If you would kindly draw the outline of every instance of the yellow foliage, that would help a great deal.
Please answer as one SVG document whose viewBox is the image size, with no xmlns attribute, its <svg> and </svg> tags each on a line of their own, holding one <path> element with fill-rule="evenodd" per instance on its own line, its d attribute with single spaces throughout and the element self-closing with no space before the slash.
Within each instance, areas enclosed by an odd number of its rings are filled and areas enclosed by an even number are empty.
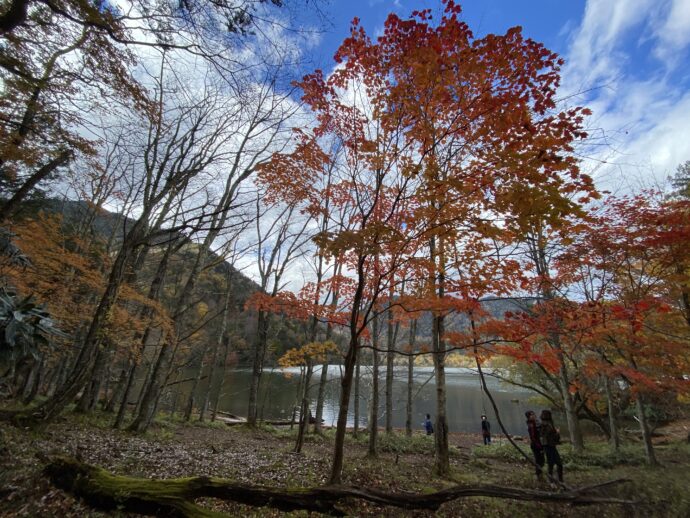
<svg viewBox="0 0 690 518">
<path fill-rule="evenodd" d="M 335 343 L 329 340 L 324 342 L 311 342 L 306 344 L 299 348 L 292 348 L 285 352 L 278 360 L 279 365 L 284 368 L 288 367 L 305 366 L 309 363 L 317 362 L 318 363 L 324 362 L 329 352 L 337 351 L 337 347 Z"/>
</svg>

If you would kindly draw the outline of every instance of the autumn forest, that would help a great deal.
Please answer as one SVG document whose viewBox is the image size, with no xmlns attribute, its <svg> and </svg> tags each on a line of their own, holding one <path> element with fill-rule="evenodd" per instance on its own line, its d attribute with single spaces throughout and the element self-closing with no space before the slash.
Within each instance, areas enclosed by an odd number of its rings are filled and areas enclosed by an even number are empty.
<svg viewBox="0 0 690 518">
<path fill-rule="evenodd" d="M 665 184 L 613 190 L 598 180 L 589 157 L 608 142 L 597 125 L 597 110 L 560 91 L 565 60 L 519 27 L 479 36 L 465 20 L 461 2 L 443 0 L 434 8 L 390 14 L 375 35 L 356 17 L 329 62 L 315 66 L 302 49 L 314 35 L 302 19 L 307 11 L 314 26 L 327 23 L 329 3 L 321 0 L 131 0 L 1 0 L 0 16 L 0 516 L 212 516 L 337 514 L 355 516 L 588 516 L 687 516 L 690 450 L 690 159 L 676 163 Z M 447 377 L 459 371 L 472 378 L 491 426 L 489 444 L 476 415 L 476 434 L 452 428 Z M 516 435 L 505 423 L 508 409 L 493 396 L 513 386 L 539 418 Z M 270 390 L 275 376 L 287 379 L 294 394 L 283 400 Z M 287 400 L 280 420 L 266 417 L 265 405 Z M 428 384 L 433 395 L 420 411 L 419 392 Z M 423 367 L 432 373 L 422 384 L 417 376 Z"/>
</svg>

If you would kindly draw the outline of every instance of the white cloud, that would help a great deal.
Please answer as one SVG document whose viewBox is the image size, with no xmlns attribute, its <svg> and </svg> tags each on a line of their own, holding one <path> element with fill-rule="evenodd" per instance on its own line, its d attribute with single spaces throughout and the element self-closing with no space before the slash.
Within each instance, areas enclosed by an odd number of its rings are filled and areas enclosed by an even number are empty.
<svg viewBox="0 0 690 518">
<path fill-rule="evenodd" d="M 681 50 L 686 47 L 690 42 L 690 1 L 686 0 L 673 0 L 666 17 L 659 26 L 657 32 L 659 43 L 655 49 L 655 53 L 656 57 L 674 65 L 680 63 L 683 52 L 679 55 L 677 51 Z"/>
<path fill-rule="evenodd" d="M 585 152 L 593 160 L 585 161 L 585 168 L 592 170 L 599 186 L 611 190 L 632 190 L 661 184 L 678 164 L 690 158 L 690 89 L 681 74 L 682 57 L 690 44 L 690 2 L 686 0 L 588 0 L 580 26 L 573 31 L 564 69 L 562 92 L 566 97 L 574 92 L 583 92 L 575 99 L 593 110 L 590 133 L 597 136 L 591 148 Z"/>
</svg>

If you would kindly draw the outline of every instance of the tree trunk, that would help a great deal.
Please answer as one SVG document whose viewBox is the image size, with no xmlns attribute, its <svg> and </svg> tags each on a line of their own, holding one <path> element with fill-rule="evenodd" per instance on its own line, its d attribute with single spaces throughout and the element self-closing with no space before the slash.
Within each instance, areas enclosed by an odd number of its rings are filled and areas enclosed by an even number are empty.
<svg viewBox="0 0 690 518">
<path fill-rule="evenodd" d="M 206 340 L 201 351 L 201 356 L 199 360 L 199 364 L 187 401 L 183 418 L 184 422 L 188 422 L 191 418 L 196 400 L 196 394 L 200 381 L 202 378 L 204 366 L 204 359 L 207 353 L 209 344 Z"/>
<path fill-rule="evenodd" d="M 309 406 L 309 387 L 313 370 L 312 362 L 308 360 L 305 376 L 300 409 L 300 420 L 296 444 L 294 450 L 295 453 L 301 453 L 304 440 L 304 435 L 309 423 L 309 417 L 310 413 Z"/>
<path fill-rule="evenodd" d="M 120 402 L 117 414 L 112 426 L 113 428 L 118 429 L 123 425 L 132 389 L 136 375 L 138 365 L 135 358 L 131 358 L 131 359 L 127 374 L 126 383 L 119 402 Z M 141 393 L 143 393 L 144 387 L 148 381 L 146 378 L 142 383 L 142 388 Z"/>
<path fill-rule="evenodd" d="M 296 393 L 297 394 L 296 399 L 292 407 L 292 413 L 290 421 L 290 430 L 293 430 L 297 417 L 297 413 L 298 405 L 302 405 L 301 404 L 303 389 L 303 384 L 305 377 L 305 371 L 300 367 L 300 377 L 298 385 L 298 389 Z"/>
<path fill-rule="evenodd" d="M 379 342 L 379 326 L 378 324 L 379 318 L 377 314 L 373 319 L 372 326 L 372 386 L 370 400 L 368 422 L 369 439 L 368 442 L 368 457 L 377 458 L 378 424 L 379 396 L 379 356 L 378 352 Z"/>
<path fill-rule="evenodd" d="M 257 332 L 257 338 L 255 343 L 254 354 L 252 369 L 252 377 L 250 385 L 247 421 L 249 426 L 256 426 L 260 383 L 263 370 L 263 364 L 267 339 L 268 327 L 268 317 L 265 311 L 258 311 Z"/>
<path fill-rule="evenodd" d="M 121 399 L 124 393 L 125 389 L 127 385 L 128 377 L 128 369 L 126 364 L 121 370 L 111 396 L 108 401 L 103 411 L 110 413 L 114 412 L 116 406 Z"/>
<path fill-rule="evenodd" d="M 325 397 L 325 393 L 328 376 L 328 369 L 329 363 L 325 361 L 321 366 L 321 371 L 320 375 L 317 399 L 315 415 L 314 432 L 318 434 L 322 433 L 323 410 Z"/>
<path fill-rule="evenodd" d="M 149 426 L 154 416 L 156 406 L 160 395 L 163 389 L 164 381 L 168 374 L 169 366 L 173 356 L 173 346 L 167 339 L 162 346 L 151 374 L 149 382 L 144 391 L 139 411 L 133 421 L 128 428 L 129 431 L 141 433 L 145 431 Z"/>
<path fill-rule="evenodd" d="M 450 473 L 448 430 L 446 411 L 445 354 L 445 344 L 442 339 L 444 326 L 444 315 L 436 315 L 433 320 L 432 341 L 434 367 L 436 387 L 436 419 L 434 435 L 435 437 L 435 465 L 434 470 L 436 474 L 443 477 L 447 477 Z"/>
<path fill-rule="evenodd" d="M 558 344 L 557 350 L 561 361 L 561 366 L 559 370 L 559 382 L 562 395 L 564 402 L 564 410 L 566 417 L 569 434 L 574 453 L 581 454 L 584 450 L 583 438 L 572 395 L 570 392 L 570 385 L 569 378 L 564 356 Z"/>
<path fill-rule="evenodd" d="M 360 255 L 357 264 L 357 287 L 353 296 L 349 325 L 350 339 L 344 361 L 344 371 L 341 383 L 340 403 L 337 422 L 332 467 L 329 479 L 331 484 L 339 483 L 342 475 L 344 442 L 347 424 L 351 387 L 358 356 L 360 332 L 359 325 L 360 310 L 365 286 L 364 269 L 366 257 Z"/>
<path fill-rule="evenodd" d="M 353 420 L 354 418 L 353 429 L 353 437 L 357 438 L 358 436 L 360 420 L 360 392 L 361 370 L 361 364 L 360 355 L 358 355 L 356 362 L 354 381 L 354 413 Z"/>
<path fill-rule="evenodd" d="M 611 380 L 606 376 L 604 376 L 604 383 L 606 395 L 609 421 L 610 441 L 611 448 L 615 452 L 619 451 L 620 441 L 616 419 L 616 415 L 612 392 L 611 389 Z"/>
<path fill-rule="evenodd" d="M 25 182 L 0 208 L 0 222 L 10 218 L 19 207 L 21 202 L 36 185 L 51 174 L 58 168 L 68 163 L 72 153 L 70 150 L 63 150 L 54 158 L 40 168 L 29 177 Z"/>
<path fill-rule="evenodd" d="M 385 428 L 387 434 L 393 433 L 393 402 L 394 358 L 395 350 L 394 337 L 395 339 L 393 320 L 393 316 L 391 308 L 389 306 L 387 316 L 387 345 L 386 364 L 385 411 L 386 413 Z"/>
<path fill-rule="evenodd" d="M 638 394 L 636 401 L 636 408 L 644 445 L 645 449 L 645 453 L 648 464 L 653 465 L 658 465 L 658 462 L 656 458 L 652 443 L 651 432 L 644 407 L 643 394 Z"/>
<path fill-rule="evenodd" d="M 220 348 L 224 341 L 227 333 L 232 285 L 231 279 L 232 274 L 231 269 L 227 279 L 226 288 L 226 294 L 224 303 L 221 327 L 217 340 L 213 347 L 211 359 L 211 367 L 207 389 L 204 393 L 203 401 L 200 407 L 199 421 L 203 423 L 205 416 L 205 412 L 208 406 L 214 384 L 216 383 L 218 368 L 218 357 Z"/>
<path fill-rule="evenodd" d="M 343 452 L 345 435 L 347 424 L 347 419 L 352 382 L 358 355 L 358 334 L 355 333 L 351 338 L 344 362 L 344 371 L 341 383 L 341 390 L 338 415 L 333 459 L 330 477 L 330 483 L 333 484 L 339 483 L 341 479 L 343 463 Z M 355 401 L 355 405 L 358 405 L 358 401 Z M 355 421 L 355 428 L 357 425 L 357 421 Z"/>
<path fill-rule="evenodd" d="M 218 388 L 216 393 L 213 399 L 212 406 L 212 411 L 211 420 L 214 422 L 217 416 L 220 398 L 224 387 L 226 375 L 226 366 L 229 354 L 230 348 L 230 342 L 229 335 L 226 334 L 224 338 L 224 349 L 223 360 L 221 365 L 220 376 L 220 380 Z"/>
<path fill-rule="evenodd" d="M 28 380 L 24 388 L 22 401 L 24 405 L 30 404 L 35 398 L 38 392 L 43 374 L 44 364 L 45 366 L 45 360 L 43 355 L 41 355 L 38 361 L 35 361 L 28 378 Z"/>
<path fill-rule="evenodd" d="M 415 349 L 417 321 L 415 318 L 410 325 L 409 338 L 409 350 L 410 356 L 408 356 L 407 388 L 406 420 L 406 434 L 408 437 L 412 436 L 412 417 L 413 395 L 413 386 L 414 376 L 413 372 L 414 366 L 414 356 L 411 356 Z"/>
<path fill-rule="evenodd" d="M 63 354 L 57 366 L 56 367 L 52 377 L 46 388 L 46 396 L 48 397 L 52 396 L 57 389 L 63 382 L 64 373 L 65 373 L 68 361 L 67 355 Z"/>
<path fill-rule="evenodd" d="M 91 379 L 87 384 L 82 393 L 82 394 L 77 403 L 76 410 L 80 413 L 88 413 L 92 411 L 98 401 L 104 373 L 107 353 L 105 352 L 104 348 L 99 348 L 94 365 Z"/>
</svg>

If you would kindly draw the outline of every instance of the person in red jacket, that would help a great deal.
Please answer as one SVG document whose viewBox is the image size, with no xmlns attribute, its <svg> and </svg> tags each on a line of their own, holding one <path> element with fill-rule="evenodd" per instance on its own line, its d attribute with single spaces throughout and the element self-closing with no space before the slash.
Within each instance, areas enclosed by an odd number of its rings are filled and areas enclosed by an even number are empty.
<svg viewBox="0 0 690 518">
<path fill-rule="evenodd" d="M 530 447 L 533 453 L 536 466 L 535 467 L 536 475 L 538 479 L 542 479 L 542 469 L 545 463 L 544 453 L 540 438 L 540 424 L 538 423 L 536 415 L 534 411 L 528 410 L 525 414 L 527 421 L 527 426 L 530 443 Z"/>
</svg>

